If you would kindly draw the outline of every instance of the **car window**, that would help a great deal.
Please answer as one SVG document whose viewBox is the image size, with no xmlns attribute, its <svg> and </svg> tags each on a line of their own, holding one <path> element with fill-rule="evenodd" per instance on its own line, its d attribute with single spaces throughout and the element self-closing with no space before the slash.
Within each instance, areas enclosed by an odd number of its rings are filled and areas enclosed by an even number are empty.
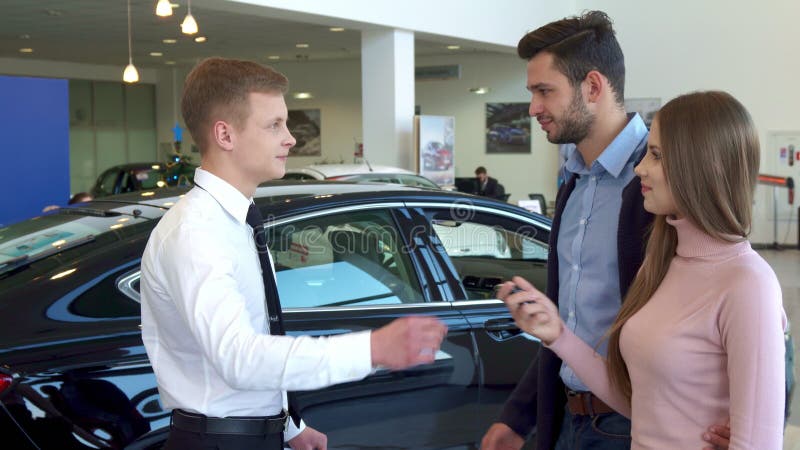
<svg viewBox="0 0 800 450">
<path fill-rule="evenodd" d="M 0 273 L 67 250 L 80 247 L 88 243 L 104 239 L 106 235 L 116 235 L 120 233 L 119 229 L 147 222 L 147 219 L 129 216 L 111 212 L 104 215 L 102 211 L 87 208 L 61 208 L 55 213 L 16 223 L 0 229 Z"/>
<path fill-rule="evenodd" d="M 301 173 L 286 173 L 282 179 L 287 180 L 314 180 L 315 178 L 309 175 Z"/>
<path fill-rule="evenodd" d="M 420 284 L 408 255 L 401 250 L 405 248 L 388 211 L 365 211 L 353 213 L 320 216 L 275 227 L 269 230 L 269 245 L 275 264 L 280 299 L 283 308 L 306 308 L 310 307 L 416 303 L 424 301 L 421 293 Z"/>
<path fill-rule="evenodd" d="M 437 189 L 439 189 L 438 185 L 432 181 L 420 176 L 412 175 L 400 175 L 401 180 L 403 185 L 418 187 Z"/>
<path fill-rule="evenodd" d="M 493 214 L 483 209 L 472 209 L 465 205 L 457 208 L 427 210 L 427 215 L 443 249 L 449 258 L 458 277 L 461 281 L 469 299 L 480 299 L 493 298 L 495 286 L 517 275 L 532 281 L 538 286 L 543 287 L 546 280 L 544 269 L 547 260 L 549 231 L 543 227 L 512 218 L 507 215 Z"/>
<path fill-rule="evenodd" d="M 100 188 L 98 188 L 100 195 L 111 195 L 115 193 L 115 187 L 119 172 L 115 170 L 105 172 L 101 176 L 98 184 Z"/>
<path fill-rule="evenodd" d="M 132 171 L 131 176 L 135 178 L 136 182 L 132 182 L 131 185 L 134 186 L 139 185 L 142 190 L 152 189 L 165 186 L 166 183 L 163 169 L 137 169 Z"/>
</svg>

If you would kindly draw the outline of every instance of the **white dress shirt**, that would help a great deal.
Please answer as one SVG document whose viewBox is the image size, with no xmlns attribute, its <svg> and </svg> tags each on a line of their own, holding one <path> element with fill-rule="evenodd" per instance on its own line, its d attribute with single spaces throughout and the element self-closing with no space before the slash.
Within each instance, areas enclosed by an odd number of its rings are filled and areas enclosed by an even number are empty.
<svg viewBox="0 0 800 450">
<path fill-rule="evenodd" d="M 285 390 L 309 390 L 361 379 L 371 372 L 370 332 L 360 332 L 325 338 L 274 336 L 269 334 L 263 281 L 252 228 L 244 221 L 251 201 L 225 181 L 198 167 L 195 174 L 196 187 L 191 190 L 166 213 L 152 232 L 142 258 L 141 281 L 142 338 L 157 379 L 162 404 L 165 409 L 181 409 L 214 417 L 276 415 L 286 406 Z M 304 427 L 296 428 L 290 421 L 285 440 L 295 437 Z"/>
</svg>

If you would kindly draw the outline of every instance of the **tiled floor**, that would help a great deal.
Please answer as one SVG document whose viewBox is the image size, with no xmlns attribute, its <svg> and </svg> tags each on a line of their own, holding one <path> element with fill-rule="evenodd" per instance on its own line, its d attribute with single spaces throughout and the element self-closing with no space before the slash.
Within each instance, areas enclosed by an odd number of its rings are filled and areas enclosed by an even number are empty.
<svg viewBox="0 0 800 450">
<path fill-rule="evenodd" d="M 789 318 L 794 336 L 796 365 L 800 364 L 800 316 L 800 250 L 757 250 L 760 255 L 766 259 L 775 271 L 781 284 L 785 310 Z M 784 450 L 800 450 L 800 390 L 796 389 L 791 408 L 792 412 L 784 437 Z M 796 371 L 796 376 L 800 375 L 800 371 Z"/>
</svg>

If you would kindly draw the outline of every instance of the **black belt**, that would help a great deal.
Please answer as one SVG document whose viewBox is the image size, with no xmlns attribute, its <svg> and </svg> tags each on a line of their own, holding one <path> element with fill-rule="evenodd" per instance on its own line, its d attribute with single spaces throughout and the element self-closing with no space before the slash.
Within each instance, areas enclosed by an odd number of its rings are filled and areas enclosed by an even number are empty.
<svg viewBox="0 0 800 450">
<path fill-rule="evenodd" d="M 278 415 L 265 417 L 230 417 L 222 418 L 208 417 L 201 414 L 191 413 L 178 409 L 174 409 L 171 416 L 171 425 L 180 430 L 197 433 L 218 434 L 253 435 L 263 435 L 276 434 L 284 432 L 288 416 L 285 410 Z"/>
</svg>

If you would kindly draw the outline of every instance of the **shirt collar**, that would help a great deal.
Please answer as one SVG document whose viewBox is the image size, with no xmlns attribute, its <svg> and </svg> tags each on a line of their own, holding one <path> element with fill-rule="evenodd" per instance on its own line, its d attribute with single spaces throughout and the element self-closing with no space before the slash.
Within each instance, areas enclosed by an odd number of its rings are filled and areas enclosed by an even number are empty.
<svg viewBox="0 0 800 450">
<path fill-rule="evenodd" d="M 647 139 L 648 131 L 643 121 L 638 113 L 629 113 L 627 125 L 623 129 L 600 155 L 596 161 L 604 169 L 615 178 L 619 177 L 625 167 L 630 160 L 635 151 L 639 148 L 642 141 Z M 585 162 L 574 144 L 568 144 L 572 147 L 567 149 L 568 158 L 565 166 L 566 170 L 574 174 L 588 173 L 592 168 L 585 168 Z"/>
<path fill-rule="evenodd" d="M 210 195 L 236 220 L 242 224 L 246 224 L 246 218 L 249 207 L 252 202 L 252 198 L 248 199 L 238 190 L 226 181 L 199 167 L 195 171 L 194 182 Z"/>
</svg>

